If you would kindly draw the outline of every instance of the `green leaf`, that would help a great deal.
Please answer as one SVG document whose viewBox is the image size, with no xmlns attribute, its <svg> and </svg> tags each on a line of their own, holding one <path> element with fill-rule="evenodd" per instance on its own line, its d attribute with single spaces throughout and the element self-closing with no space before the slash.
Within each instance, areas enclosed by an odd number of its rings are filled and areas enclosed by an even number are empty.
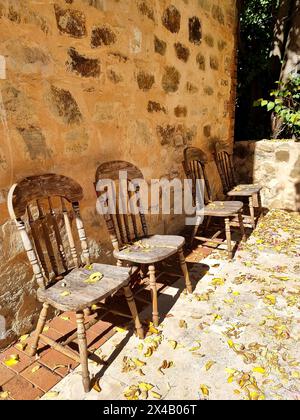
<svg viewBox="0 0 300 420">
<path fill-rule="evenodd" d="M 254 101 L 253 104 L 254 107 L 259 107 L 261 104 L 261 99 Z"/>
<path fill-rule="evenodd" d="M 266 100 L 262 100 L 261 103 L 262 108 L 263 107 L 268 105 L 268 101 Z"/>
<path fill-rule="evenodd" d="M 279 113 L 281 109 L 281 105 L 277 105 L 274 110 L 277 115 Z"/>
<path fill-rule="evenodd" d="M 273 102 L 269 102 L 267 106 L 267 110 L 270 111 L 274 109 L 275 105 L 275 103 Z"/>
</svg>

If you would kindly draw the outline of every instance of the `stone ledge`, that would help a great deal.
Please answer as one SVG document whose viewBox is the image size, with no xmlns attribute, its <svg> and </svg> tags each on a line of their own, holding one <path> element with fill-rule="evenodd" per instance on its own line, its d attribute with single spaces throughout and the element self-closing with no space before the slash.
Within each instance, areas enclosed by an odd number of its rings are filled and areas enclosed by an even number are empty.
<svg viewBox="0 0 300 420">
<path fill-rule="evenodd" d="M 270 208 L 282 208 L 295 211 L 300 209 L 299 197 L 300 181 L 300 143 L 293 140 L 285 139 L 287 140 L 280 140 L 242 141 L 235 144 L 234 151 L 234 155 L 235 168 L 239 183 L 258 183 L 264 186 L 262 193 L 263 206 Z"/>
</svg>

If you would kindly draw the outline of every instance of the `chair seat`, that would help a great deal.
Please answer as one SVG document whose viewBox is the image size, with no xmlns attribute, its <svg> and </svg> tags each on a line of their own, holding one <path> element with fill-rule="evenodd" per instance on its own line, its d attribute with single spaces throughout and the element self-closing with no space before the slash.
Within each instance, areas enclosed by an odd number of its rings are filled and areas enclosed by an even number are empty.
<svg viewBox="0 0 300 420">
<path fill-rule="evenodd" d="M 227 193 L 228 196 L 251 196 L 254 194 L 256 194 L 261 191 L 262 187 L 258 185 L 252 184 L 242 184 L 238 185 L 232 190 Z"/>
<path fill-rule="evenodd" d="M 44 290 L 39 288 L 37 294 L 38 298 L 41 302 L 45 302 L 62 311 L 77 311 L 85 309 L 96 303 L 100 302 L 120 289 L 128 284 L 131 274 L 137 269 L 134 267 L 121 267 L 99 264 L 93 264 L 89 269 L 83 268 L 75 269 L 54 285 Z M 104 276 L 97 283 L 91 284 L 84 282 L 94 273 L 100 273 Z"/>
<path fill-rule="evenodd" d="M 239 201 L 227 201 L 223 202 L 219 201 L 215 201 L 204 207 L 204 216 L 225 217 L 229 217 L 234 215 L 240 211 L 241 211 L 243 207 L 243 203 Z"/>
<path fill-rule="evenodd" d="M 174 254 L 184 245 L 185 241 L 184 237 L 172 235 L 154 235 L 136 242 L 135 244 L 126 246 L 127 247 L 119 251 L 114 251 L 114 256 L 118 259 L 132 262 L 142 264 L 150 264 L 158 262 L 163 260 Z"/>
</svg>

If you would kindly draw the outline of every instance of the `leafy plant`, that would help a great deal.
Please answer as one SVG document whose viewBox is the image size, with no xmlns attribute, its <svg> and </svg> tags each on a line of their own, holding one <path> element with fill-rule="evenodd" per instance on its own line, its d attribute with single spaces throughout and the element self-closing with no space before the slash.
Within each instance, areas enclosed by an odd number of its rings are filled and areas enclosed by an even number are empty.
<svg viewBox="0 0 300 420">
<path fill-rule="evenodd" d="M 280 122 L 278 130 L 277 137 L 293 137 L 300 140 L 300 75 L 296 75 L 291 77 L 287 82 L 277 82 L 278 88 L 270 92 L 271 100 L 264 99 L 260 99 L 254 102 L 254 107 L 265 107 L 269 112 L 273 112 L 275 116 Z"/>
<path fill-rule="evenodd" d="M 270 55 L 273 45 L 274 27 L 278 11 L 279 0 L 245 0 L 241 2 L 240 19 L 239 54 L 238 73 L 237 102 L 236 131 L 236 136 L 237 140 L 268 138 L 271 134 L 271 129 L 267 112 L 260 112 L 252 107 L 254 99 L 261 97 L 266 97 L 273 86 L 279 75 L 274 76 L 274 72 L 270 60 Z"/>
</svg>

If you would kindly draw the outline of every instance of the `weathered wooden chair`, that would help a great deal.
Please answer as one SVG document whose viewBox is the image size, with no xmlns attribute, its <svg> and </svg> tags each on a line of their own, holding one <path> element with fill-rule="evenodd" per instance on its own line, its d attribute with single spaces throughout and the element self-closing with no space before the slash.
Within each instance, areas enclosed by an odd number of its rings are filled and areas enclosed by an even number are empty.
<svg viewBox="0 0 300 420">
<path fill-rule="evenodd" d="M 261 193 L 262 187 L 258 185 L 250 184 L 238 184 L 236 179 L 233 162 L 233 155 L 229 153 L 225 150 L 219 150 L 218 150 L 217 146 L 214 154 L 217 167 L 219 172 L 223 187 L 224 194 L 231 198 L 234 197 L 248 197 L 249 201 L 250 221 L 245 218 L 245 226 L 250 227 L 254 229 L 256 225 L 255 206 L 259 207 L 258 208 L 258 219 L 262 212 Z"/>
<path fill-rule="evenodd" d="M 231 223 L 233 218 L 238 217 L 239 224 L 241 231 L 243 240 L 246 239 L 242 215 L 243 203 L 239 201 L 229 201 L 225 202 L 217 201 L 213 201 L 212 195 L 205 168 L 208 161 L 204 152 L 197 148 L 189 147 L 184 150 L 184 160 L 183 164 L 187 177 L 193 181 L 193 195 L 194 205 L 198 206 L 200 204 L 200 206 L 196 211 L 196 215 L 199 215 L 192 234 L 191 241 L 192 243 L 195 238 L 201 241 L 220 244 L 220 239 L 217 239 L 223 231 L 219 231 L 211 238 L 196 236 L 202 221 L 202 217 L 208 217 L 208 221 L 213 217 L 221 218 L 225 219 L 225 227 L 228 255 L 229 259 L 232 259 Z M 196 191 L 197 187 L 196 184 L 197 180 L 202 180 L 204 185 L 203 198 L 203 209 L 201 209 L 201 203 L 197 203 Z"/>
<path fill-rule="evenodd" d="M 63 176 L 50 174 L 26 178 L 11 187 L 8 197 L 8 208 L 11 217 L 15 222 L 22 238 L 23 244 L 39 287 L 37 291 L 38 300 L 44 304 L 38 322 L 32 346 L 32 355 L 36 354 L 39 340 L 81 363 L 84 391 L 89 392 L 90 386 L 86 330 L 97 321 L 96 316 L 94 320 L 85 323 L 85 314 L 92 305 L 98 303 L 123 288 L 139 336 L 143 338 L 143 332 L 129 283 L 132 269 L 99 264 L 91 264 L 87 242 L 78 204 L 83 197 L 82 187 L 73 180 Z M 62 345 L 47 337 L 43 333 L 49 305 L 61 311 L 76 311 L 77 327 L 77 332 Z M 79 355 L 65 346 L 75 339 L 78 339 Z M 78 241 L 81 245 L 81 253 L 76 247 Z M 73 235 L 73 230 L 77 232 L 77 236 Z M 72 226 L 75 221 L 76 229 Z"/>
<path fill-rule="evenodd" d="M 123 262 L 138 264 L 142 267 L 148 267 L 152 298 L 153 312 L 153 323 L 156 327 L 159 322 L 158 302 L 155 269 L 155 264 L 166 259 L 174 254 L 178 253 L 181 267 L 185 280 L 187 291 L 192 294 L 192 287 L 183 251 L 185 241 L 184 237 L 172 235 L 149 235 L 145 216 L 142 206 L 141 200 L 137 209 L 130 208 L 131 201 L 126 205 L 120 199 L 120 194 L 115 193 L 118 198 L 115 211 L 109 211 L 104 216 L 114 250 L 114 256 L 117 260 L 117 265 L 122 266 Z M 104 199 L 109 206 L 108 200 L 102 192 L 98 190 L 99 181 L 109 180 L 113 181 L 115 189 L 118 189 L 119 171 L 125 171 L 127 175 L 127 189 L 126 193 L 130 199 L 134 193 L 138 197 L 140 186 L 134 181 L 144 178 L 142 173 L 137 167 L 130 163 L 122 161 L 112 161 L 101 164 L 96 171 L 95 184 L 97 194 L 100 200 Z M 133 192 L 129 186 L 129 182 L 133 187 Z M 123 208 L 122 213 L 119 208 Z"/>
</svg>

